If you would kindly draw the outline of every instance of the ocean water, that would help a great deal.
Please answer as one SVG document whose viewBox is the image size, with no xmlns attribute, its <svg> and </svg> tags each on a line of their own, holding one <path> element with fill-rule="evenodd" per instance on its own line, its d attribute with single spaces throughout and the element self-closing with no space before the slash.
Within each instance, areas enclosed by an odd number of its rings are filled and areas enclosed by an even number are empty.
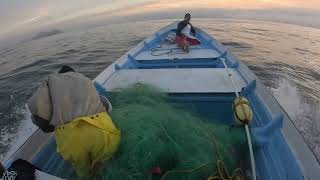
<svg viewBox="0 0 320 180">
<path fill-rule="evenodd" d="M 37 128 L 32 124 L 26 105 L 27 100 L 40 83 L 50 74 L 57 72 L 62 65 L 69 65 L 92 79 L 119 57 L 147 37 L 174 20 L 161 20 L 159 21 L 146 21 L 134 23 L 116 24 L 85 29 L 71 31 L 47 37 L 18 44 L 13 47 L 0 49 L 0 160 L 6 160 Z M 257 21 L 247 21 L 216 19 L 196 19 L 191 22 L 204 30 L 221 42 L 235 55 L 245 62 L 282 105 L 289 115 L 316 155 L 320 160 L 320 29 L 285 24 Z"/>
</svg>

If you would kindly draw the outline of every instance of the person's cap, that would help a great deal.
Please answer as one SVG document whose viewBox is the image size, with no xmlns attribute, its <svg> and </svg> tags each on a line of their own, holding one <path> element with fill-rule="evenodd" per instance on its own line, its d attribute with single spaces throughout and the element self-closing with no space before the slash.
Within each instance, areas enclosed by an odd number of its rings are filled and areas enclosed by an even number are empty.
<svg viewBox="0 0 320 180">
<path fill-rule="evenodd" d="M 75 72 L 74 69 L 69 66 L 65 65 L 59 70 L 58 74 L 59 73 L 64 73 L 71 72 Z"/>
</svg>

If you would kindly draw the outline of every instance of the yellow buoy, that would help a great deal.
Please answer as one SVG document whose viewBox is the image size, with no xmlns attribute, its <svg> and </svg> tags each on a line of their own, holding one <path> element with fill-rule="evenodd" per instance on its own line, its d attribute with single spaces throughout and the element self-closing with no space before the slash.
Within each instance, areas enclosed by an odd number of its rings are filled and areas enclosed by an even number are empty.
<svg viewBox="0 0 320 180">
<path fill-rule="evenodd" d="M 253 117 L 253 113 L 249 104 L 249 101 L 244 97 L 238 97 L 234 100 L 233 105 L 233 107 L 236 120 L 240 122 L 242 124 L 248 124 L 252 121 Z"/>
</svg>

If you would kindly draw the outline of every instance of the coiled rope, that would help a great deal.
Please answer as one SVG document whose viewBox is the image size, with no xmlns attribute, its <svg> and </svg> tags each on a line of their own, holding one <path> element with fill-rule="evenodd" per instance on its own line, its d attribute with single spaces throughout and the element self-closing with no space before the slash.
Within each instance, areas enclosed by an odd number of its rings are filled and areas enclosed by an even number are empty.
<svg viewBox="0 0 320 180">
<path fill-rule="evenodd" d="M 169 55 L 182 54 L 186 54 L 186 52 L 181 50 L 179 50 L 173 51 L 178 48 L 162 49 L 161 50 L 161 46 L 159 47 L 153 48 L 149 51 L 151 51 L 151 55 L 154 56 Z"/>
<path fill-rule="evenodd" d="M 216 153 L 218 158 L 220 158 L 216 161 L 216 163 L 218 170 L 218 171 L 213 172 L 209 177 L 208 175 L 207 180 L 243 180 L 244 178 L 244 174 L 241 168 L 236 168 L 233 172 L 231 176 L 230 175 L 224 164 L 225 163 L 221 160 L 218 160 L 221 159 L 222 159 L 221 153 L 219 151 L 217 142 L 215 138 L 208 130 L 204 129 L 203 132 L 206 132 L 207 136 L 209 137 L 211 141 L 209 143 L 215 150 Z M 186 169 L 170 170 L 165 173 L 161 178 L 160 180 L 165 180 L 170 174 L 183 173 L 192 173 L 201 170 L 201 169 L 209 166 L 210 165 L 215 164 L 212 162 L 208 162 L 210 163 L 201 164 L 200 166 L 190 169 Z"/>
</svg>

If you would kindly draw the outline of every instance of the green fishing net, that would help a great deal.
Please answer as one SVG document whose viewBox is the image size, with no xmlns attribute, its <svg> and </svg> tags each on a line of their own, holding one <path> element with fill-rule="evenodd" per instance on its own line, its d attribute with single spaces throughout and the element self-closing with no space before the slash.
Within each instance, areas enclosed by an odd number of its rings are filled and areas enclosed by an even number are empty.
<svg viewBox="0 0 320 180">
<path fill-rule="evenodd" d="M 210 176 L 218 176 L 222 174 L 232 176 L 233 172 L 240 174 L 238 167 L 242 167 L 244 161 L 247 148 L 245 133 L 244 128 L 231 128 L 225 125 L 211 123 L 194 112 L 192 107 L 170 103 L 166 94 L 155 87 L 147 85 L 137 84 L 111 94 L 111 101 L 113 104 L 113 110 L 111 114 L 112 120 L 121 131 L 121 142 L 118 150 L 116 154 L 104 164 L 95 177 L 95 179 L 105 179 L 109 180 L 118 179 L 182 179 L 206 179 Z M 220 168 L 224 165 L 226 169 Z"/>
</svg>

